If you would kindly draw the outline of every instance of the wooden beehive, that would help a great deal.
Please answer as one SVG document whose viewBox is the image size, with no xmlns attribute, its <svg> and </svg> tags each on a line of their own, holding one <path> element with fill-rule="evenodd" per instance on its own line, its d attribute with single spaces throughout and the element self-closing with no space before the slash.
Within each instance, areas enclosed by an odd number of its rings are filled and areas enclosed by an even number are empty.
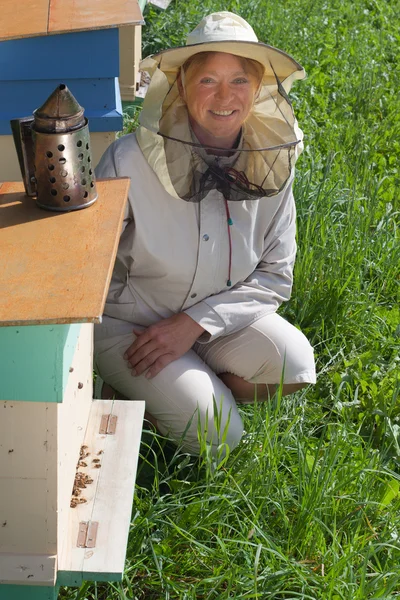
<svg viewBox="0 0 400 600">
<path fill-rule="evenodd" d="M 20 180 L 21 176 L 9 124 L 10 119 L 28 116 L 50 95 L 61 81 L 66 84 L 85 109 L 85 115 L 89 120 L 94 166 L 123 126 L 122 109 L 118 76 L 120 75 L 124 98 L 132 99 L 136 86 L 138 62 L 140 58 L 140 32 L 143 17 L 137 0 L 114 0 L 111 4 L 105 0 L 97 0 L 95 5 L 87 0 L 74 0 L 73 4 L 59 0 L 39 0 L 33 3 L 28 0 L 21 0 L 16 11 L 14 0 L 3 0 L 0 22 L 0 153 L 0 181 Z"/>
<path fill-rule="evenodd" d="M 101 580 L 120 579 L 122 575 L 129 525 L 136 468 L 145 403 L 92 400 L 93 324 L 100 321 L 117 249 L 129 184 L 128 178 L 97 182 L 99 198 L 90 208 L 66 213 L 53 213 L 40 210 L 33 199 L 24 195 L 22 183 L 7 183 L 0 186 L 0 254 L 3 258 L 0 283 L 0 599 L 54 600 L 59 585 L 79 585 L 84 579 Z M 85 454 L 78 469 L 80 479 L 91 480 L 75 499 L 85 501 L 71 509 L 71 502 L 78 461 Z"/>
</svg>

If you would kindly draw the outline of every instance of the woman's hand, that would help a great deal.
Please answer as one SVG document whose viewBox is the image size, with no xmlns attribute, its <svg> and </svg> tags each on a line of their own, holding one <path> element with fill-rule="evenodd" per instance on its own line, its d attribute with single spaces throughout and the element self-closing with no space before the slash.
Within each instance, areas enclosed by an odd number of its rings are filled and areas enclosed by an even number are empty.
<svg viewBox="0 0 400 600">
<path fill-rule="evenodd" d="M 160 321 L 144 330 L 138 330 L 134 328 L 133 331 L 137 337 L 125 353 L 124 357 L 132 367 L 132 376 L 140 375 L 146 371 L 146 378 L 151 378 L 158 374 L 161 370 L 171 362 L 177 359 L 187 352 L 205 330 L 190 317 L 184 313 L 179 313 L 171 317 Z"/>
</svg>

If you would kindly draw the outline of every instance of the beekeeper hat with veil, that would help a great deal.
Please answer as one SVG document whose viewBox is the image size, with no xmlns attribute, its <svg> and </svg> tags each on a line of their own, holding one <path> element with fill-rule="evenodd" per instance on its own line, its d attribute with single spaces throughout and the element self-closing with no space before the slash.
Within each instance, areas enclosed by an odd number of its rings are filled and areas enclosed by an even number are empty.
<svg viewBox="0 0 400 600">
<path fill-rule="evenodd" d="M 253 29 L 244 19 L 230 12 L 219 12 L 206 16 L 189 35 L 185 46 L 169 49 L 148 57 L 141 62 L 141 70 L 148 72 L 151 79 L 140 116 L 140 125 L 137 131 L 137 140 L 146 159 L 169 194 L 187 201 L 201 201 L 212 188 L 221 191 L 226 199 L 241 201 L 273 196 L 282 190 L 289 179 L 296 160 L 302 149 L 302 132 L 298 127 L 288 96 L 293 80 L 305 78 L 304 69 L 288 54 L 267 44 L 259 42 Z M 187 106 L 180 93 L 178 82 L 180 70 L 188 59 L 201 52 L 221 52 L 256 61 L 261 65 L 262 78 L 252 107 L 243 125 L 239 143 L 232 158 L 222 160 L 212 154 L 213 148 L 202 147 L 190 127 Z"/>
</svg>

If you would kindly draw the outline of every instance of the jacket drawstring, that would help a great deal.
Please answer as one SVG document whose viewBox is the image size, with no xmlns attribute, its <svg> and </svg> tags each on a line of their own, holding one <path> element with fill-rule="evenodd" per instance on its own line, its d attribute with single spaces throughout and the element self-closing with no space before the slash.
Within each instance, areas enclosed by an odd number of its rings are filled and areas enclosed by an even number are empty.
<svg viewBox="0 0 400 600">
<path fill-rule="evenodd" d="M 233 224 L 232 218 L 231 217 L 227 198 L 224 195 L 224 200 L 227 219 L 228 238 L 229 246 L 229 260 L 228 275 L 227 286 L 230 287 L 232 286 L 231 278 L 232 256 L 232 246 L 231 229 L 230 229 Z"/>
</svg>

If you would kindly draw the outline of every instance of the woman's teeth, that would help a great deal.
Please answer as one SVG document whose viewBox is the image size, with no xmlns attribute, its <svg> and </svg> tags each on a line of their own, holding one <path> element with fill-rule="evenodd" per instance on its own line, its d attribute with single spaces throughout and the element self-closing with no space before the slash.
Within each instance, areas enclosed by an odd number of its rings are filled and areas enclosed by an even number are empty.
<svg viewBox="0 0 400 600">
<path fill-rule="evenodd" d="M 228 111 L 230 110 L 220 111 L 212 110 L 211 112 L 214 114 L 221 116 L 227 116 L 231 115 L 234 111 L 232 110 Z"/>
</svg>

